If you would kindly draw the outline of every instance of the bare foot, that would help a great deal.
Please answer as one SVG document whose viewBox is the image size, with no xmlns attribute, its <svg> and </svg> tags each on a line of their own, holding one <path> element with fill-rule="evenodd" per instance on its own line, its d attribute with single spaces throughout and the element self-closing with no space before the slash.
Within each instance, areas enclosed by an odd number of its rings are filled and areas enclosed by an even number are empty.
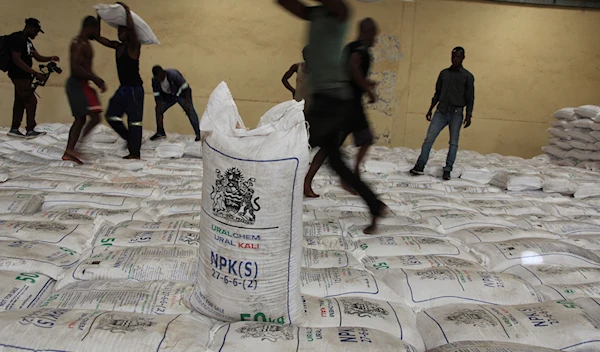
<svg viewBox="0 0 600 352">
<path fill-rule="evenodd" d="M 122 158 L 124 159 L 135 160 L 139 160 L 142 158 L 139 156 L 128 155 L 124 157 Z"/>
<path fill-rule="evenodd" d="M 67 161 L 72 161 L 80 165 L 83 165 L 83 162 L 71 152 L 69 152 L 65 151 L 64 155 L 62 156 L 62 160 Z"/>
<path fill-rule="evenodd" d="M 308 198 L 317 198 L 320 196 L 317 194 L 313 191 L 311 186 L 304 185 L 304 196 Z"/>
<path fill-rule="evenodd" d="M 381 204 L 380 213 L 377 215 L 373 215 L 372 221 L 371 225 L 366 228 L 363 232 L 367 235 L 371 235 L 376 233 L 377 231 L 377 223 L 379 219 L 379 218 L 388 216 L 391 212 L 390 208 L 388 206 L 381 202 Z"/>
<path fill-rule="evenodd" d="M 342 188 L 348 192 L 354 195 L 357 195 L 357 192 L 355 191 L 349 186 L 343 182 L 342 181 L 341 186 Z"/>
</svg>

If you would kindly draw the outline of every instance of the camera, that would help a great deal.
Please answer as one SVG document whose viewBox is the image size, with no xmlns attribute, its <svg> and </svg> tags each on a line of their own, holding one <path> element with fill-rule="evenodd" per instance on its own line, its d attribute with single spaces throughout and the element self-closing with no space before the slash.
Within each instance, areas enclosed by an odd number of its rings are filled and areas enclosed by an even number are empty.
<svg viewBox="0 0 600 352">
<path fill-rule="evenodd" d="M 39 95 L 34 91 L 40 86 L 45 86 L 46 83 L 51 74 L 55 72 L 55 73 L 60 74 L 62 73 L 62 69 L 54 62 L 51 62 L 46 65 L 40 64 L 39 66 L 41 73 L 45 76 L 44 80 L 40 80 L 36 79 L 36 80 L 32 82 L 32 88 L 35 94 L 39 97 Z"/>
<path fill-rule="evenodd" d="M 48 73 L 56 72 L 56 73 L 60 74 L 62 73 L 62 69 L 54 62 L 49 62 L 45 67 L 47 69 Z M 44 67 L 44 65 L 40 65 L 40 69 L 43 69 Z"/>
</svg>

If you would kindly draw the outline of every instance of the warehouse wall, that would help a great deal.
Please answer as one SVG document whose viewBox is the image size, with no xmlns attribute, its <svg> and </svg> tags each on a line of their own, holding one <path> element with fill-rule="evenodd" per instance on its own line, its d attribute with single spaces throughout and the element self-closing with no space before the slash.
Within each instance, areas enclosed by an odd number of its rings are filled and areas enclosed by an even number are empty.
<svg viewBox="0 0 600 352">
<path fill-rule="evenodd" d="M 427 127 L 424 115 L 428 107 L 439 71 L 449 65 L 451 49 L 457 45 L 465 46 L 467 53 L 465 65 L 476 77 L 476 102 L 473 125 L 462 133 L 461 148 L 487 153 L 493 152 L 529 157 L 539 154 L 548 137 L 546 130 L 552 112 L 561 107 L 588 104 L 600 104 L 600 48 L 591 34 L 600 31 L 600 12 L 487 3 L 474 1 L 426 0 L 407 2 L 396 0 L 382 0 L 375 2 L 349 1 L 354 9 L 354 23 L 366 16 L 374 17 L 382 27 L 380 41 L 374 49 L 375 63 L 372 77 L 380 82 L 381 102 L 369 108 L 379 144 L 419 148 Z M 127 3 L 150 24 L 163 45 L 143 47 L 141 67 L 146 89 L 144 128 L 154 129 L 154 106 L 150 85 L 151 67 L 156 64 L 180 69 L 193 87 L 194 101 L 198 111 L 203 111 L 211 91 L 222 79 L 228 83 L 247 125 L 254 126 L 263 112 L 278 102 L 289 99 L 290 95 L 280 83 L 280 78 L 290 65 L 301 60 L 300 52 L 305 40 L 306 24 L 287 15 L 271 0 L 214 0 L 169 2 L 154 0 L 131 0 Z M 26 2 L 13 2 L 0 13 L 0 33 L 8 33 L 22 28 L 24 17 L 31 16 L 40 19 L 47 34 L 38 36 L 34 43 L 42 55 L 61 55 L 63 68 L 68 66 L 68 43 L 78 31 L 82 17 L 92 13 L 93 0 L 57 0 L 51 3 L 35 0 Z M 61 76 L 52 76 L 48 86 L 40 90 L 38 122 L 70 122 L 71 118 L 63 86 L 68 74 L 68 70 Z M 101 97 L 105 104 L 118 85 L 113 52 L 96 44 L 95 70 L 109 84 L 109 91 Z M 12 104 L 12 85 L 4 74 L 0 79 L 0 123 L 5 126 L 10 124 Z M 174 107 L 166 116 L 166 129 L 183 133 L 193 133 L 182 110 Z M 102 32 L 109 38 L 116 38 L 116 30 L 105 25 Z M 447 147 L 447 132 L 443 133 L 435 147 Z M 354 26 L 349 41 L 357 35 Z"/>
</svg>

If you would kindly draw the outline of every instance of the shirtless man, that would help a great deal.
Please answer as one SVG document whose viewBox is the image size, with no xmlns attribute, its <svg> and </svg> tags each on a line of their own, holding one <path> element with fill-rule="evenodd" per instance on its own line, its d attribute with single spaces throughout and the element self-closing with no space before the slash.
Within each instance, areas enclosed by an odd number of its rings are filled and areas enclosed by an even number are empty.
<svg viewBox="0 0 600 352">
<path fill-rule="evenodd" d="M 75 147 L 85 124 L 83 137 L 87 136 L 100 121 L 100 115 L 102 108 L 95 90 L 91 88 L 88 82 L 91 81 L 95 83 L 102 92 L 106 91 L 105 82 L 92 71 L 92 61 L 94 54 L 90 41 L 99 35 L 99 24 L 96 18 L 89 16 L 84 19 L 81 31 L 79 35 L 73 39 L 70 48 L 70 59 L 71 75 L 66 84 L 66 91 L 72 112 L 75 119 L 70 130 L 67 146 L 62 159 L 72 161 L 78 164 L 83 164 L 75 150 Z M 90 122 L 86 125 L 86 118 L 89 114 L 91 118 Z"/>
<path fill-rule="evenodd" d="M 282 81 L 283 85 L 292 93 L 293 99 L 299 102 L 305 99 L 305 106 L 304 110 L 306 111 L 309 105 L 310 99 L 310 95 L 308 91 L 308 77 L 310 73 L 308 65 L 306 61 L 307 49 L 309 47 L 304 47 L 302 53 L 304 62 L 293 64 L 287 72 L 283 75 Z M 296 86 L 295 88 L 290 85 L 289 80 L 295 72 L 296 76 Z"/>
<path fill-rule="evenodd" d="M 101 36 L 97 36 L 97 42 L 116 51 L 116 63 L 120 86 L 110 101 L 106 114 L 106 118 L 111 127 L 128 143 L 129 154 L 123 159 L 140 159 L 140 152 L 142 140 L 142 125 L 144 101 L 144 92 L 143 83 L 139 71 L 139 62 L 141 51 L 141 44 L 137 36 L 135 25 L 129 7 L 121 2 L 117 2 L 126 10 L 126 26 L 118 27 L 118 35 L 119 41 L 111 41 Z M 122 121 L 123 114 L 127 114 L 129 128 L 125 127 Z"/>
</svg>

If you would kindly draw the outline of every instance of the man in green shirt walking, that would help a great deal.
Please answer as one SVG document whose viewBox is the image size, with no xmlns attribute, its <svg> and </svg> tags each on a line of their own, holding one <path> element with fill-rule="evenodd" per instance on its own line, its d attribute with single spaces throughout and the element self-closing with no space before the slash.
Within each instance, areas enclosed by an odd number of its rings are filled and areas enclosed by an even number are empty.
<svg viewBox="0 0 600 352">
<path fill-rule="evenodd" d="M 351 108 L 352 91 L 349 81 L 345 60 L 342 55 L 344 37 L 348 27 L 349 9 L 343 0 L 317 0 L 323 5 L 310 7 L 297 0 L 278 0 L 278 3 L 299 18 L 310 21 L 309 38 L 307 60 L 310 64 L 311 74 L 309 80 L 309 85 L 312 96 L 312 102 L 306 114 L 306 119 L 310 126 L 310 145 L 322 148 L 314 159 L 305 181 L 305 194 L 307 190 L 306 182 L 311 181 L 319 166 L 327 157 L 332 168 L 340 177 L 343 182 L 357 192 L 366 201 L 372 215 L 372 224 L 363 232 L 370 234 L 375 232 L 378 218 L 390 211 L 361 180 L 358 175 L 354 174 L 342 160 L 339 148 L 340 142 L 344 135 L 344 127 Z M 309 182 L 308 187 L 312 193 Z"/>
</svg>

